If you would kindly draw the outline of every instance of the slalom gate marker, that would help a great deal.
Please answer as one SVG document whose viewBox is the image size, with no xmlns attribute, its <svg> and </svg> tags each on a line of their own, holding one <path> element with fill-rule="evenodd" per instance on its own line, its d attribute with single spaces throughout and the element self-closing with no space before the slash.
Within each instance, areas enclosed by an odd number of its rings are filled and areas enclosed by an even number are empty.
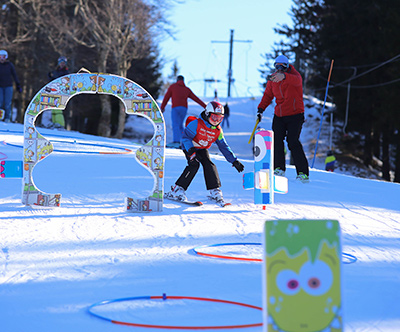
<svg viewBox="0 0 400 332">
<path fill-rule="evenodd" d="M 274 143 L 274 138 L 273 131 L 267 130 L 261 130 L 256 132 L 254 140 L 254 172 L 243 174 L 243 187 L 245 190 L 254 189 L 254 204 L 258 204 L 265 205 L 274 203 L 274 192 L 284 194 L 288 193 L 288 182 L 287 178 L 280 176 L 274 176 L 273 149 Z"/>
<path fill-rule="evenodd" d="M 328 92 L 330 81 L 332 71 L 333 67 L 334 60 L 332 59 L 331 61 L 329 73 L 327 83 L 325 94 L 322 111 L 321 114 L 321 119 L 319 129 L 317 136 L 316 145 L 313 158 L 311 165 L 311 168 L 315 167 L 314 166 L 315 161 L 317 152 L 319 139 L 321 131 L 324 115 L 324 113 Z"/>
<path fill-rule="evenodd" d="M 282 331 L 332 331 L 339 332 L 343 330 L 341 286 L 341 253 L 340 226 L 337 220 L 273 220 L 265 222 L 263 239 L 264 243 L 263 280 L 263 332 Z"/>
<path fill-rule="evenodd" d="M 248 144 L 250 144 L 253 138 L 255 132 L 260 121 L 257 117 L 256 123 L 249 139 Z"/>
<path fill-rule="evenodd" d="M 102 306 L 113 303 L 122 302 L 141 300 L 161 300 L 165 301 L 170 300 L 188 300 L 212 302 L 235 305 L 262 311 L 262 308 L 260 307 L 238 302 L 217 299 L 197 297 L 177 296 L 167 296 L 165 293 L 161 296 L 147 296 L 124 298 L 117 299 L 99 302 L 92 305 L 88 308 L 88 312 L 92 315 L 96 317 L 110 322 L 115 324 L 136 327 L 150 328 L 169 329 L 196 330 L 221 329 L 235 329 L 242 328 L 259 327 L 263 325 L 262 323 L 256 323 L 237 325 L 230 325 L 208 326 L 177 326 L 145 324 L 133 323 L 114 320 L 93 312 L 93 309 L 97 307 Z"/>
<path fill-rule="evenodd" d="M 236 256 L 232 255 L 209 253 L 205 252 L 204 249 L 213 247 L 232 246 L 262 246 L 262 243 L 220 243 L 222 244 L 217 244 L 205 245 L 199 246 L 192 249 L 195 254 L 206 257 L 215 258 L 235 260 L 251 261 L 258 262 L 262 262 L 263 260 L 262 258 L 248 257 Z M 353 255 L 342 252 L 342 264 L 351 264 L 357 262 L 357 258 Z"/>
<path fill-rule="evenodd" d="M 134 114 L 142 116 L 150 120 L 154 128 L 154 134 L 151 140 L 136 150 L 135 159 L 146 168 L 153 177 L 154 183 L 152 193 L 143 199 L 126 197 L 125 206 L 128 211 L 139 212 L 162 211 L 163 207 L 165 148 L 165 122 L 162 114 L 156 102 L 149 93 L 136 83 L 123 77 L 109 74 L 92 73 L 85 71 L 79 73 L 66 75 L 52 81 L 42 88 L 34 97 L 29 104 L 26 111 L 24 121 L 23 177 L 22 203 L 29 206 L 50 207 L 60 207 L 61 194 L 51 194 L 40 191 L 36 186 L 33 180 L 33 169 L 37 163 L 50 155 L 54 150 L 52 143 L 38 132 L 35 124 L 35 120 L 39 114 L 46 110 L 64 110 L 69 100 L 79 94 L 104 94 L 116 96 L 124 105 L 127 114 Z"/>
</svg>

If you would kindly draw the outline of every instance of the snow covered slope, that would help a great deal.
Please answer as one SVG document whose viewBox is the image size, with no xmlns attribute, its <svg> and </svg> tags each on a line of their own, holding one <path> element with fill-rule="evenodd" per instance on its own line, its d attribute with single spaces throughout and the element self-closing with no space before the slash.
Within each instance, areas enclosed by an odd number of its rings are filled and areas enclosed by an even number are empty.
<svg viewBox="0 0 400 332">
<path fill-rule="evenodd" d="M 85 143 L 93 150 L 102 145 L 134 149 L 138 146 L 126 140 L 108 139 L 75 133 L 39 129 L 43 135 L 54 141 L 66 141 L 63 152 L 57 152 L 37 165 L 34 175 L 35 184 L 44 191 L 62 193 L 61 207 L 56 209 L 32 209 L 21 205 L 21 179 L 0 179 L 0 332 L 48 332 L 131 331 L 132 327 L 122 326 L 88 315 L 87 307 L 102 300 L 163 294 L 215 298 L 261 306 L 261 263 L 208 258 L 195 255 L 192 249 L 198 246 L 222 243 L 260 243 L 264 220 L 287 219 L 337 219 L 342 227 L 343 251 L 357 258 L 355 263 L 343 265 L 343 309 L 346 331 L 398 331 L 400 324 L 399 298 L 400 294 L 400 185 L 381 181 L 362 179 L 347 175 L 322 171 L 326 142 L 321 143 L 321 156 L 310 173 L 311 183 L 305 184 L 295 182 L 295 169 L 288 165 L 289 194 L 275 196 L 275 204 L 262 208 L 253 204 L 253 192 L 242 190 L 242 176 L 218 154 L 213 157 L 220 173 L 224 198 L 234 204 L 225 210 L 207 201 L 203 207 L 189 207 L 165 200 L 163 213 L 132 214 L 125 212 L 123 198 L 128 194 L 145 194 L 152 185 L 149 177 L 130 155 L 102 155 L 66 152 L 73 151 Z M 103 310 L 102 314 L 111 319 L 147 324 L 188 325 L 223 325 L 261 323 L 261 312 L 243 309 L 217 303 L 203 303 L 181 300 L 154 304 L 137 301 L 123 302 Z M 253 167 L 251 148 L 247 142 L 254 123 L 257 99 L 233 99 L 229 104 L 231 109 L 230 128 L 225 130 L 228 141 L 249 172 Z M 21 160 L 23 136 L 21 125 L 0 123 L 0 145 L 0 159 Z M 186 163 L 182 151 L 166 149 L 165 189 L 173 184 Z M 188 191 L 188 198 L 204 200 L 207 194 L 200 172 Z M 262 124 L 265 129 L 270 129 L 272 110 L 268 109 Z M 261 257 L 261 249 L 253 248 L 242 254 Z M 170 135 L 170 114 L 166 108 L 167 135 Z M 190 103 L 191 114 L 201 110 Z M 311 162 L 313 151 L 307 151 L 307 156 Z M 245 330 L 261 331 L 260 326 Z M 311 140 L 307 135 L 302 141 Z"/>
</svg>

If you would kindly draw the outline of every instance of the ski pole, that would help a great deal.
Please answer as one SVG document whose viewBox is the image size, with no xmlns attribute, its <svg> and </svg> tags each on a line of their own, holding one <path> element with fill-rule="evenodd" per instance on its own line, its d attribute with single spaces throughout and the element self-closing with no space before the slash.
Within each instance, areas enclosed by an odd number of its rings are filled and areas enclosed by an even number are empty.
<svg viewBox="0 0 400 332">
<path fill-rule="evenodd" d="M 321 120 L 317 138 L 315 150 L 313 159 L 311 167 L 312 169 L 314 166 L 314 164 L 316 156 L 318 145 L 319 138 L 321 130 L 323 119 L 325 106 L 327 97 L 330 80 L 331 75 L 333 66 L 334 60 L 332 59 L 330 67 L 326 89 L 326 91 L 324 99 L 323 107 L 321 116 Z"/>
<path fill-rule="evenodd" d="M 256 123 L 250 137 L 248 144 L 252 143 L 251 142 L 256 129 L 259 123 L 260 122 L 258 118 L 257 117 Z"/>
</svg>

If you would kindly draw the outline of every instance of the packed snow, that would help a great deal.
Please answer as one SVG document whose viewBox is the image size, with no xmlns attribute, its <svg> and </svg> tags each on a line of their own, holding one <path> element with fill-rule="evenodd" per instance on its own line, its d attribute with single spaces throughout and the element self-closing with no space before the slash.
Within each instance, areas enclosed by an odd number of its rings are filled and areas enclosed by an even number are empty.
<svg viewBox="0 0 400 332">
<path fill-rule="evenodd" d="M 360 178 L 338 171 L 324 172 L 324 161 L 329 144 L 329 124 L 324 120 L 315 166 L 310 172 L 310 184 L 295 182 L 295 168 L 288 165 L 289 192 L 285 195 L 275 195 L 275 203 L 264 208 L 253 204 L 253 191 L 242 189 L 242 176 L 212 147 L 213 159 L 219 170 L 224 198 L 233 204 L 224 209 L 208 201 L 201 170 L 187 192 L 188 199 L 204 201 L 204 206 L 194 207 L 164 200 L 164 211 L 155 213 L 130 213 L 124 210 L 124 196 L 146 195 L 152 188 L 152 178 L 135 160 L 132 154 L 99 155 L 100 148 L 115 151 L 127 148 L 135 151 L 139 146 L 137 142 L 92 136 L 73 132 L 38 128 L 42 135 L 53 141 L 55 152 L 36 166 L 33 177 L 38 188 L 46 192 L 62 194 L 61 207 L 50 209 L 34 209 L 21 204 L 21 179 L 0 179 L 0 332 L 48 332 L 131 331 L 135 327 L 113 324 L 111 320 L 153 325 L 190 326 L 209 326 L 262 323 L 262 311 L 230 304 L 183 299 L 172 301 L 137 300 L 132 298 L 164 295 L 218 299 L 243 303 L 258 307 L 262 306 L 262 275 L 260 262 L 212 258 L 196 255 L 193 249 L 202 246 L 229 243 L 255 243 L 251 245 L 234 248 L 212 247 L 212 253 L 260 258 L 263 226 L 266 220 L 289 219 L 337 219 L 341 225 L 343 252 L 357 261 L 343 258 L 343 317 L 346 331 L 400 331 L 400 184 Z M 223 128 L 229 144 L 245 166 L 245 172 L 253 171 L 252 145 L 248 143 L 255 121 L 259 98 L 233 98 L 228 102 L 231 111 L 229 128 Z M 23 125 L 0 123 L 0 160 L 22 160 Z M 301 138 L 310 164 L 313 157 L 320 116 L 320 105 L 312 98 L 307 98 L 307 118 Z M 165 190 L 172 186 L 186 164 L 182 150 L 166 149 L 165 174 Z M 131 116 L 127 125 L 138 131 L 151 130 L 152 126 L 146 119 Z M 271 129 L 272 106 L 266 110 L 261 128 Z M 165 113 L 168 143 L 171 139 L 170 105 Z M 106 305 L 92 307 L 92 311 L 106 318 L 101 319 L 89 313 L 88 308 L 102 301 L 112 301 Z M 189 103 L 189 114 L 199 114 L 201 109 L 197 104 Z M 260 326 L 243 329 L 250 331 L 262 331 Z M 141 331 L 160 331 L 154 328 L 135 328 Z"/>
</svg>

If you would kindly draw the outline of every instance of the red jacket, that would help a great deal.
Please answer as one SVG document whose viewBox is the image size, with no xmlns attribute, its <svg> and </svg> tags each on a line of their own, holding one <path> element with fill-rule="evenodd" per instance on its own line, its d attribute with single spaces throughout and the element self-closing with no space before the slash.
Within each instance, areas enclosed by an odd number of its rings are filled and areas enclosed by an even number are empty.
<svg viewBox="0 0 400 332">
<path fill-rule="evenodd" d="M 272 101 L 274 97 L 276 98 L 275 115 L 279 117 L 285 116 L 289 116 L 297 114 L 304 113 L 303 93 L 301 76 L 292 65 L 289 65 L 289 69 L 285 74 L 285 79 L 279 82 L 268 81 L 267 85 L 260 103 L 259 102 L 258 108 L 265 110 Z"/>
<path fill-rule="evenodd" d="M 206 107 L 206 104 L 195 95 L 189 88 L 185 86 L 184 81 L 180 80 L 170 86 L 167 91 L 163 99 L 161 106 L 161 109 L 163 112 L 170 98 L 172 97 L 172 109 L 179 106 L 188 107 L 187 99 L 189 98 L 196 102 L 204 108 Z"/>
</svg>

